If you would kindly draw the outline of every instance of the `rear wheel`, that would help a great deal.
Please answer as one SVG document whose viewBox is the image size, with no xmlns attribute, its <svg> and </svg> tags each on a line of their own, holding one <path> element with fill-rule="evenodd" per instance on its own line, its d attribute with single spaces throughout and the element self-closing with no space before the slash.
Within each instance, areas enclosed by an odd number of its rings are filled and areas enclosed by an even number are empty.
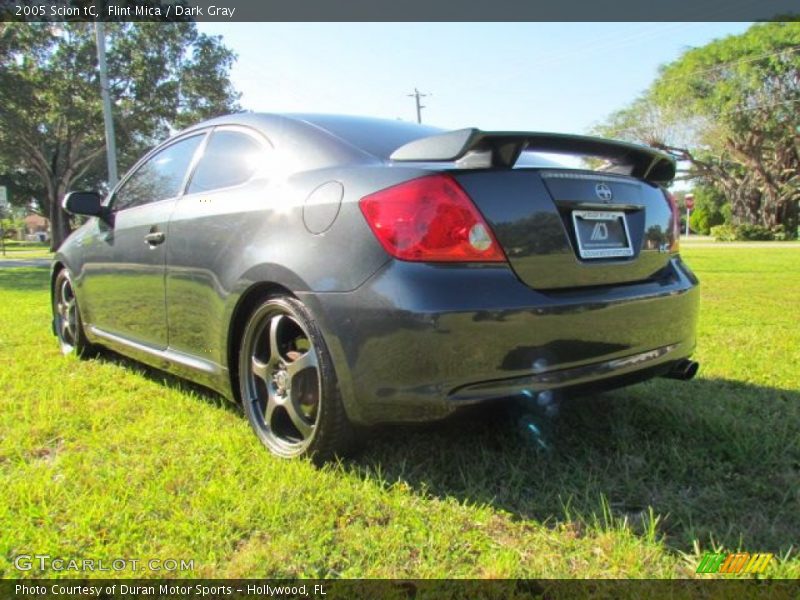
<svg viewBox="0 0 800 600">
<path fill-rule="evenodd" d="M 267 300 L 257 307 L 246 324 L 239 354 L 239 384 L 243 406 L 251 425 L 261 441 L 275 455 L 286 458 L 309 456 L 319 463 L 350 450 L 352 431 L 341 402 L 335 374 L 325 342 L 315 322 L 303 304 L 291 297 L 275 297 Z"/>
<path fill-rule="evenodd" d="M 58 339 L 62 354 L 74 354 L 84 359 L 97 353 L 95 347 L 89 343 L 85 336 L 79 308 L 73 286 L 71 276 L 68 270 L 64 268 L 58 274 L 55 281 L 53 295 L 53 312 L 55 333 Z"/>
</svg>

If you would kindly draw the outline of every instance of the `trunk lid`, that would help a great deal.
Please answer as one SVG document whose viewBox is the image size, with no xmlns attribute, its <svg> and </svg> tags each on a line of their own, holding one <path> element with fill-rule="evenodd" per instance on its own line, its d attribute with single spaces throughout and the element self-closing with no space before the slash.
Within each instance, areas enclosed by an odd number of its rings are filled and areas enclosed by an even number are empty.
<svg viewBox="0 0 800 600">
<path fill-rule="evenodd" d="M 543 290 L 632 283 L 661 277 L 668 264 L 674 240 L 673 213 L 664 191 L 659 185 L 633 177 L 599 172 L 555 168 L 523 169 L 456 169 L 449 172 L 469 195 L 487 221 L 505 252 L 511 266 L 521 280 L 532 288 Z"/>
</svg>

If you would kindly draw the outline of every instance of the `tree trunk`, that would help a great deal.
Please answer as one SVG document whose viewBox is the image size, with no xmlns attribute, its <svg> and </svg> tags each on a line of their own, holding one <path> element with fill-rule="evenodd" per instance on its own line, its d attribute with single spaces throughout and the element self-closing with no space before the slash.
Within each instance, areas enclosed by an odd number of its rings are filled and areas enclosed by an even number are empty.
<svg viewBox="0 0 800 600">
<path fill-rule="evenodd" d="M 54 186 L 53 190 L 55 193 L 51 194 L 48 199 L 49 209 L 49 214 L 51 225 L 51 232 L 50 251 L 56 251 L 71 232 L 69 215 L 63 209 L 61 205 L 64 193 L 60 186 Z"/>
<path fill-rule="evenodd" d="M 798 217 L 798 213 L 800 212 L 800 200 L 791 198 L 782 203 L 780 214 L 779 221 L 783 226 L 786 233 L 789 239 L 796 239 L 798 236 L 798 228 L 800 224 Z"/>
</svg>

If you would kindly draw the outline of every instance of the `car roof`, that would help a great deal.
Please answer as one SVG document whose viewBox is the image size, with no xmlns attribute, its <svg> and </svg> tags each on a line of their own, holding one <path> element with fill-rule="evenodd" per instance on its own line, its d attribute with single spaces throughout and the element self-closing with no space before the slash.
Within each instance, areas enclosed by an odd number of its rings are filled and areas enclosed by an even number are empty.
<svg viewBox="0 0 800 600">
<path fill-rule="evenodd" d="M 328 166 L 332 164 L 361 163 L 378 160 L 387 161 L 396 149 L 414 140 L 446 132 L 446 129 L 401 120 L 349 115 L 302 113 L 288 113 L 284 114 L 268 113 L 242 112 L 222 116 L 199 123 L 183 131 L 181 135 L 195 130 L 224 125 L 238 125 L 257 129 L 275 144 L 298 150 L 308 161 L 307 166 Z M 534 152 L 525 151 L 521 157 L 517 167 L 549 167 L 574 168 Z"/>
<path fill-rule="evenodd" d="M 292 140 L 296 144 L 305 141 L 318 143 L 321 132 L 360 151 L 382 160 L 387 160 L 390 154 L 399 147 L 413 140 L 441 133 L 446 130 L 430 126 L 398 120 L 348 115 L 298 113 L 286 114 L 258 113 L 243 112 L 219 117 L 199 123 L 183 131 L 181 134 L 208 127 L 224 125 L 240 125 L 255 128 L 277 143 L 279 138 L 284 141 Z"/>
<path fill-rule="evenodd" d="M 293 114 L 287 116 L 316 126 L 379 158 L 388 159 L 392 152 L 401 146 L 414 140 L 442 133 L 445 129 L 405 121 L 368 117 L 341 115 L 309 114 Z"/>
</svg>

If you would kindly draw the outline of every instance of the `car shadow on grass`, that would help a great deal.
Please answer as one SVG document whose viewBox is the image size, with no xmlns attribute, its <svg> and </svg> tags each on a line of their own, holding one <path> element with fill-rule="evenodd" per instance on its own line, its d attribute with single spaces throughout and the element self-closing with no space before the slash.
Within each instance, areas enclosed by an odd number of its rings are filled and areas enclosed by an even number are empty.
<svg viewBox="0 0 800 600">
<path fill-rule="evenodd" d="M 713 543 L 753 551 L 784 553 L 800 538 L 800 437 L 797 432 L 800 421 L 800 393 L 720 379 L 699 379 L 689 382 L 657 380 L 601 395 L 564 400 L 559 417 L 549 421 L 517 403 L 504 402 L 476 408 L 434 425 L 384 427 L 373 430 L 362 454 L 344 467 L 360 475 L 374 477 L 378 472 L 387 485 L 402 480 L 421 493 L 502 509 L 521 519 L 531 519 L 552 524 L 566 521 L 616 523 L 626 519 L 634 531 L 644 530 L 650 507 L 659 518 L 658 532 L 670 548 L 690 552 L 696 539 L 705 550 Z M 531 418 L 543 429 L 550 448 L 544 451 L 527 426 Z"/>
<path fill-rule="evenodd" d="M 239 415 L 244 415 L 238 404 L 229 401 L 220 394 L 215 391 L 186 379 L 181 378 L 166 371 L 163 371 L 117 353 L 107 348 L 99 347 L 95 359 L 119 366 L 127 371 L 135 373 L 159 385 L 185 394 L 189 394 L 212 406 L 225 409 Z"/>
</svg>

